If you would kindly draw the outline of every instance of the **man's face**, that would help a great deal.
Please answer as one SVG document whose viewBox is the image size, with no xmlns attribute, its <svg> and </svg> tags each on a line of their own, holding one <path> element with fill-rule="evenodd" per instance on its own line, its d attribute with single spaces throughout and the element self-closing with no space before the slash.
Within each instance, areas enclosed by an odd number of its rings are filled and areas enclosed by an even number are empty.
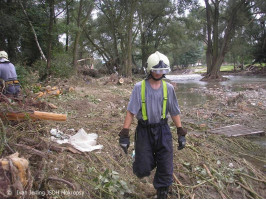
<svg viewBox="0 0 266 200">
<path fill-rule="evenodd" d="M 160 74 L 153 72 L 151 72 L 152 76 L 156 79 L 160 79 L 163 75 L 163 73 L 158 73 Z"/>
</svg>

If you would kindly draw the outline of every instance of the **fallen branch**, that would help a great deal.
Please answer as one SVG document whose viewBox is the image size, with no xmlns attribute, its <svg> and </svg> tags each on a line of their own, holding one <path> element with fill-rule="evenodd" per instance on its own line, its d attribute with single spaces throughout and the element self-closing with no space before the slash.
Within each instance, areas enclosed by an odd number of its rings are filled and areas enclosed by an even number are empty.
<svg viewBox="0 0 266 200">
<path fill-rule="evenodd" d="M 12 153 L 16 152 L 8 145 L 6 138 L 6 132 L 5 127 L 2 120 L 1 119 L 0 117 L 0 122 L 2 129 L 2 131 L 0 131 L 1 138 L 0 147 L 0 152 L 1 154 L 4 147 L 5 145 Z"/>
<path fill-rule="evenodd" d="M 256 156 L 243 153 L 239 152 L 238 153 L 245 156 L 248 156 L 261 162 L 262 162 L 266 163 L 266 160 L 263 160 L 263 158 L 256 157 Z"/>
<path fill-rule="evenodd" d="M 187 187 L 183 185 L 176 176 L 177 175 L 173 174 L 174 179 L 178 184 L 178 186 L 185 187 Z M 192 195 L 189 191 L 183 191 L 182 189 L 183 193 L 188 193 L 189 196 L 191 200 L 192 199 L 193 199 L 195 194 Z"/>
<path fill-rule="evenodd" d="M 183 185 L 176 176 L 177 175 L 173 174 L 174 179 L 180 186 L 184 186 Z"/>
<path fill-rule="evenodd" d="M 49 180 L 62 182 L 66 184 L 72 188 L 74 191 L 76 189 L 74 185 L 68 181 L 65 180 L 60 178 L 54 177 L 48 177 L 47 179 L 47 183 Z"/>
<path fill-rule="evenodd" d="M 0 194 L 1 198 L 7 198 L 10 197 L 6 195 L 0 191 Z"/>
<path fill-rule="evenodd" d="M 61 153 L 67 149 L 64 147 L 60 147 L 59 145 L 55 144 L 50 144 L 49 147 L 50 150 L 55 151 Z"/>
<path fill-rule="evenodd" d="M 22 144 L 16 144 L 14 145 L 22 148 L 28 150 L 30 154 L 35 154 L 41 157 L 46 158 L 47 158 L 47 155 L 41 151 L 35 149 L 29 146 Z"/>
<path fill-rule="evenodd" d="M 243 159 L 246 165 L 247 167 L 248 165 L 248 167 L 251 171 L 257 175 L 257 177 L 259 177 L 263 179 L 264 179 L 265 176 L 257 171 L 257 170 L 252 167 L 251 164 L 244 159 Z"/>
<path fill-rule="evenodd" d="M 266 185 L 266 180 L 263 180 L 256 178 L 244 173 L 238 172 L 239 175 L 242 175 L 254 180 L 265 183 Z"/>
<path fill-rule="evenodd" d="M 208 168 L 204 163 L 203 166 L 210 177 L 213 178 L 213 176 Z"/>
<path fill-rule="evenodd" d="M 235 182 L 247 191 L 253 196 L 251 197 L 258 198 L 265 199 L 259 195 L 255 192 L 241 183 L 239 182 Z"/>
</svg>

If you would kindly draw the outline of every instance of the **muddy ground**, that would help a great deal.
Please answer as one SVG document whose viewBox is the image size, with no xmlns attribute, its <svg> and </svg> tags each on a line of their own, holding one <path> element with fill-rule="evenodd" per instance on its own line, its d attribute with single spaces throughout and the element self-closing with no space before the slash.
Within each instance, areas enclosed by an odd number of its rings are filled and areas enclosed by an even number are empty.
<svg viewBox="0 0 266 200">
<path fill-rule="evenodd" d="M 118 144 L 118 134 L 122 127 L 130 95 L 134 85 L 141 77 L 128 79 L 121 85 L 108 76 L 97 78 L 92 78 L 88 76 L 80 75 L 78 79 L 73 78 L 65 80 L 52 80 L 37 87 L 56 86 L 61 89 L 73 87 L 74 90 L 65 90 L 61 95 L 49 95 L 36 98 L 36 94 L 32 92 L 37 86 L 33 86 L 27 90 L 27 96 L 20 102 L 15 101 L 11 103 L 2 101 L 1 106 L 2 112 L 9 110 L 23 110 L 28 109 L 67 114 L 67 120 L 63 122 L 47 121 L 33 121 L 29 119 L 20 122 L 3 120 L 7 141 L 10 148 L 4 147 L 1 157 L 6 156 L 17 150 L 19 154 L 29 160 L 32 179 L 31 193 L 24 197 L 31 198 L 156 198 L 156 193 L 152 185 L 154 171 L 151 176 L 143 179 L 138 179 L 132 172 L 132 159 L 134 131 L 137 122 L 135 118 L 130 130 L 131 136 L 131 144 L 128 155 L 124 154 Z M 184 150 L 177 151 L 176 130 L 170 119 L 170 123 L 174 141 L 174 183 L 170 190 L 169 198 L 195 198 L 199 199 L 214 198 L 266 198 L 266 184 L 265 167 L 266 163 L 265 148 L 254 143 L 247 137 L 231 138 L 210 134 L 209 129 L 238 123 L 266 131 L 266 106 L 265 102 L 266 84 L 246 84 L 242 87 L 241 93 L 237 92 L 233 95 L 227 96 L 224 88 L 215 88 L 203 91 L 188 91 L 201 93 L 212 96 L 212 100 L 194 107 L 181 106 L 183 126 L 188 129 L 187 146 Z M 72 147 L 65 145 L 58 145 L 52 141 L 50 132 L 51 128 L 56 128 L 65 134 L 74 135 L 81 127 L 88 133 L 95 133 L 99 134 L 98 143 L 103 145 L 103 149 L 85 153 L 80 152 Z M 21 193 L 15 195 L 15 198 L 23 197 Z M 44 154 L 39 154 L 31 149 L 38 150 Z M 178 85 L 175 85 L 178 97 Z M 49 104 L 52 104 L 58 108 L 52 108 Z M 33 149 L 25 148 L 27 146 Z"/>
</svg>

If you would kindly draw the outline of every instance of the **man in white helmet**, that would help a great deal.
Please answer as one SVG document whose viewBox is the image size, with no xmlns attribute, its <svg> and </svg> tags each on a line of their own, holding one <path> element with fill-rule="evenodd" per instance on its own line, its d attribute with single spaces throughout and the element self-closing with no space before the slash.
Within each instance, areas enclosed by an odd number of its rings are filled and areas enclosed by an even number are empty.
<svg viewBox="0 0 266 200">
<path fill-rule="evenodd" d="M 157 198 L 167 198 L 169 185 L 172 185 L 173 179 L 173 156 L 172 135 L 167 120 L 167 115 L 169 113 L 177 129 L 179 148 L 180 150 L 184 148 L 186 141 L 185 136 L 187 132 L 182 127 L 180 117 L 180 111 L 173 86 L 163 80 L 165 74 L 170 73 L 170 64 L 168 58 L 163 54 L 157 51 L 150 55 L 147 61 L 147 71 L 149 74 L 147 78 L 140 82 L 136 83 L 132 92 L 123 127 L 119 134 L 119 141 L 120 145 L 126 154 L 130 143 L 129 129 L 134 116 L 138 119 L 138 123 L 135 134 L 135 160 L 133 164 L 133 171 L 136 176 L 140 178 L 147 176 L 149 176 L 151 171 L 156 167 L 156 171 L 153 183 L 154 186 L 157 191 Z"/>
<path fill-rule="evenodd" d="M 16 70 L 14 66 L 8 59 L 8 54 L 4 51 L 0 51 L 0 79 L 4 80 L 3 81 L 3 82 L 1 81 L 0 85 L 2 88 L 1 92 L 8 96 L 16 96 L 19 94 L 20 90 L 20 85 L 18 80 L 17 79 L 17 75 Z"/>
</svg>

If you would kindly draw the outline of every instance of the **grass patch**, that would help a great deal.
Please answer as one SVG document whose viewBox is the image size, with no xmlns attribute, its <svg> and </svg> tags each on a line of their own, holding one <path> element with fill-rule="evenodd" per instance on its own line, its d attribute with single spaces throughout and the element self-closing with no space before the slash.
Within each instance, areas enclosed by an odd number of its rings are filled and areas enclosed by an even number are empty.
<svg viewBox="0 0 266 200">
<path fill-rule="evenodd" d="M 232 65 L 223 65 L 222 67 L 221 65 L 220 71 L 233 71 L 234 70 L 234 66 Z"/>
<path fill-rule="evenodd" d="M 234 70 L 234 66 L 232 65 L 222 65 L 220 69 L 220 71 L 233 71 Z M 194 68 L 195 69 L 195 73 L 206 73 L 207 71 L 207 67 L 205 66 L 202 66 Z"/>
</svg>

